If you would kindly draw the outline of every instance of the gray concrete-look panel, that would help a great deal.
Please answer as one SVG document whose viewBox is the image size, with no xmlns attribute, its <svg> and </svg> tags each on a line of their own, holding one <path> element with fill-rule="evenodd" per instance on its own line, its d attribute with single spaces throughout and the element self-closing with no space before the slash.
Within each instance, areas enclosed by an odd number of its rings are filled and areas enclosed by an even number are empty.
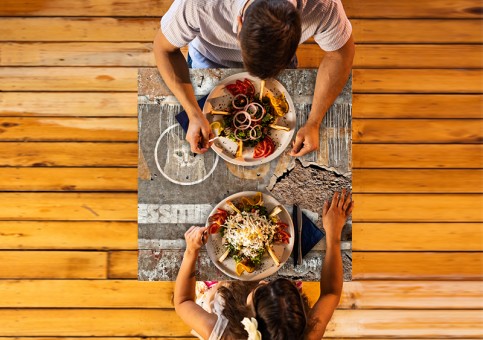
<svg viewBox="0 0 483 340">
<path fill-rule="evenodd" d="M 289 156 L 289 148 L 270 163 L 255 167 L 243 167 L 230 164 L 220 158 L 211 150 L 205 154 L 196 156 L 191 153 L 183 131 L 174 116 L 183 109 L 162 80 L 156 68 L 139 69 L 138 78 L 139 171 L 138 185 L 139 241 L 139 280 L 175 280 L 185 246 L 183 238 L 184 231 L 192 224 L 204 224 L 212 207 L 229 195 L 242 191 L 262 191 L 270 194 L 290 209 L 292 204 L 299 204 L 320 228 L 322 224 L 320 216 L 323 201 L 330 198 L 335 191 L 351 187 L 351 128 L 352 80 L 348 81 L 344 89 L 327 113 L 321 126 L 319 150 L 297 159 Z M 305 123 L 310 112 L 316 73 L 316 69 L 285 70 L 277 79 L 285 86 L 293 101 L 296 109 L 297 130 Z M 294 268 L 291 259 L 275 275 L 307 281 L 318 280 L 323 259 L 323 240 L 305 257 L 303 266 Z M 208 94 L 219 81 L 229 76 L 244 71 L 237 69 L 199 69 L 190 71 L 195 94 L 199 97 Z M 350 220 L 343 230 L 344 280 L 351 280 L 351 250 L 352 230 Z M 226 279 L 211 262 L 206 253 L 202 252 L 199 263 L 200 279 Z"/>
</svg>

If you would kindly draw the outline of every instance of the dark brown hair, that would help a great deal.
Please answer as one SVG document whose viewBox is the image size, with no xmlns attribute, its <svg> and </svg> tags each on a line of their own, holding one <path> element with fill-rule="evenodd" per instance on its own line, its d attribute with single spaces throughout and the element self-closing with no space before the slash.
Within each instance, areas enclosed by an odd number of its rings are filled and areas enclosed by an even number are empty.
<svg viewBox="0 0 483 340">
<path fill-rule="evenodd" d="M 271 78 L 277 75 L 289 65 L 295 53 L 301 38 L 301 21 L 299 12 L 289 1 L 275 0 L 256 0 L 246 10 L 240 34 L 240 40 L 243 60 L 246 68 L 251 74 L 262 79 Z"/>
<path fill-rule="evenodd" d="M 243 318 L 253 316 L 251 311 L 246 304 L 247 298 L 251 291 L 258 286 L 258 282 L 229 281 L 228 287 L 224 286 L 218 288 L 218 292 L 222 297 L 225 302 L 223 314 L 228 320 L 228 325 L 223 334 L 223 339 L 247 339 L 248 334 L 244 329 L 244 327 L 241 322 Z"/>
<path fill-rule="evenodd" d="M 296 286 L 290 281 L 286 279 L 278 279 L 260 287 L 255 291 L 253 299 L 258 325 L 258 329 L 262 335 L 262 339 L 284 340 L 287 339 L 302 339 L 307 323 L 307 313 L 309 309 L 307 298 L 299 292 Z"/>
</svg>

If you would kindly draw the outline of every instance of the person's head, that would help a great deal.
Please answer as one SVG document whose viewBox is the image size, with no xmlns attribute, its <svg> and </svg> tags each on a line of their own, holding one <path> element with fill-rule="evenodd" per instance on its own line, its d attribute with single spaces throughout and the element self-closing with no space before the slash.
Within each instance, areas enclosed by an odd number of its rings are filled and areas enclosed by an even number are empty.
<svg viewBox="0 0 483 340">
<path fill-rule="evenodd" d="M 243 60 L 245 66 L 249 73 L 262 79 L 275 77 L 281 71 L 288 66 L 295 55 L 296 50 L 301 38 L 301 22 L 300 15 L 293 1 L 285 0 L 255 0 L 246 9 L 243 15 L 241 28 L 239 32 L 239 36 Z"/>
<path fill-rule="evenodd" d="M 222 339 L 247 339 L 247 334 L 241 322 L 243 318 L 253 316 L 253 313 L 250 307 L 246 303 L 248 295 L 258 286 L 258 282 L 244 281 L 232 281 L 227 285 L 221 286 L 218 290 L 225 302 L 223 311 L 223 315 L 228 319 L 228 324 L 226 330 L 224 331 Z"/>
<path fill-rule="evenodd" d="M 258 323 L 258 329 L 262 335 L 262 339 L 272 339 L 276 340 L 289 339 L 302 339 L 306 327 L 308 307 L 307 299 L 300 293 L 298 289 L 292 281 L 285 279 L 278 279 L 269 283 L 262 284 L 255 288 L 251 295 L 248 296 L 247 301 L 248 305 L 252 307 Z"/>
</svg>

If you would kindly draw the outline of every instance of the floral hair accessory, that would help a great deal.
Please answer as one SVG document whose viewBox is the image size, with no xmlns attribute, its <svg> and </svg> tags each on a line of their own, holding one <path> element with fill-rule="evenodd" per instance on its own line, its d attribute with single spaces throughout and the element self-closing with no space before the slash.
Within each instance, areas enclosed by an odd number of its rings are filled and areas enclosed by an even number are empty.
<svg viewBox="0 0 483 340">
<path fill-rule="evenodd" d="M 258 332 L 258 324 L 257 320 L 253 317 L 249 319 L 250 318 L 245 317 L 241 322 L 244 326 L 244 327 L 248 334 L 248 339 L 246 340 L 260 340 L 263 338 L 259 330 Z"/>
</svg>

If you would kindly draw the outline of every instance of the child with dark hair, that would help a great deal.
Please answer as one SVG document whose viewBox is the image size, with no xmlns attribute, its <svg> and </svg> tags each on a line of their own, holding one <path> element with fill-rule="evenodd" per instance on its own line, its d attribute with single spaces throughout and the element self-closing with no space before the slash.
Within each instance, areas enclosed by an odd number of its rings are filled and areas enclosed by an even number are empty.
<svg viewBox="0 0 483 340">
<path fill-rule="evenodd" d="M 187 249 L 175 284 L 174 301 L 177 314 L 193 329 L 193 333 L 203 339 L 246 339 L 250 340 L 273 339 L 278 340 L 321 339 L 328 323 L 340 299 L 343 281 L 343 273 L 340 243 L 342 229 L 354 206 L 351 195 L 344 190 L 340 193 L 336 192 L 330 202 L 324 202 L 322 215 L 327 247 L 324 263 L 321 271 L 320 294 L 314 305 L 310 309 L 306 297 L 299 289 L 296 283 L 286 279 L 278 279 L 271 282 L 238 282 L 200 283 L 198 289 L 200 297 L 196 298 L 196 290 L 195 265 L 199 250 L 206 241 L 203 237 L 206 227 L 191 227 L 185 234 Z"/>
</svg>

